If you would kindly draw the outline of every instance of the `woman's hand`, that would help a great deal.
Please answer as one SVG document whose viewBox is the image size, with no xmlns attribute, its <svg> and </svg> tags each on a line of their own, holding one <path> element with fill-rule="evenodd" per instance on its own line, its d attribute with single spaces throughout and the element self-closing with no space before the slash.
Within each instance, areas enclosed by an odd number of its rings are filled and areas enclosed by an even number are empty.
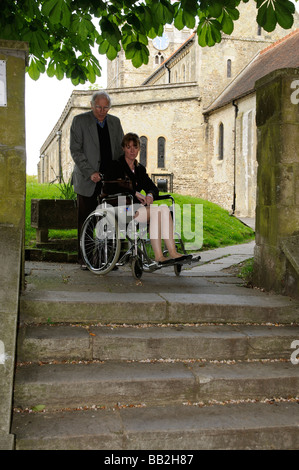
<svg viewBox="0 0 299 470">
<path fill-rule="evenodd" d="M 141 204 L 145 205 L 146 203 L 146 197 L 140 193 L 136 191 L 135 195 L 140 202 Z"/>
<path fill-rule="evenodd" d="M 152 204 L 153 200 L 153 196 L 150 194 L 149 194 L 145 196 L 140 193 L 136 191 L 135 195 L 137 198 L 141 203 L 141 204 L 145 205 L 149 206 L 148 205 Z"/>
<path fill-rule="evenodd" d="M 148 206 L 153 203 L 153 195 L 150 193 L 146 195 L 146 205 Z"/>
</svg>

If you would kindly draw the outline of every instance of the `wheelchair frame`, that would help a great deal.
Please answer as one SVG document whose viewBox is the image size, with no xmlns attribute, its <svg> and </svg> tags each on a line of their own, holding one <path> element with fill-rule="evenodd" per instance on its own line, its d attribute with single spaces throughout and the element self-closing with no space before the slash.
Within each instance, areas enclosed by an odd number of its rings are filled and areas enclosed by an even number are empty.
<svg viewBox="0 0 299 470">
<path fill-rule="evenodd" d="M 175 274 L 180 275 L 183 264 L 189 264 L 200 259 L 199 255 L 193 257 L 179 262 L 174 260 L 171 264 L 164 265 L 152 259 L 148 252 L 148 247 L 151 246 L 149 237 L 144 233 L 140 235 L 137 229 L 138 223 L 134 219 L 134 210 L 133 195 L 125 193 L 119 193 L 104 198 L 101 203 L 86 219 L 83 225 L 80 238 L 80 244 L 83 260 L 89 270 L 96 274 L 105 275 L 117 266 L 123 266 L 130 261 L 133 276 L 137 279 L 141 278 L 143 272 L 153 272 L 164 267 L 173 265 Z M 125 234 L 119 225 L 117 212 L 120 210 L 127 211 L 131 205 L 131 215 L 125 218 L 130 221 L 125 224 Z M 130 200 L 130 204 L 113 207 L 108 203 L 117 197 L 123 197 Z M 172 201 L 171 210 L 174 225 L 175 227 L 175 219 L 174 200 L 171 195 L 162 195 L 154 199 L 157 200 L 169 199 Z M 184 245 L 179 234 L 175 231 L 176 244 L 181 250 L 183 254 L 187 254 Z M 128 235 L 128 226 L 130 223 L 133 230 L 133 234 Z M 129 246 L 124 248 L 125 242 L 128 242 Z"/>
</svg>

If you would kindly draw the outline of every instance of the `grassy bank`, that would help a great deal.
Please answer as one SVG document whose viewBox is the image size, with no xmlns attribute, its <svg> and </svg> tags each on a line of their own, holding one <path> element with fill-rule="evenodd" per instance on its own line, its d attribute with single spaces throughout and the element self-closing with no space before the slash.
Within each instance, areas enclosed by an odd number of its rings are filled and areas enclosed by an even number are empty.
<svg viewBox="0 0 299 470">
<path fill-rule="evenodd" d="M 190 232 L 194 233 L 199 224 L 197 219 L 195 219 L 195 209 L 196 205 L 202 205 L 203 211 L 203 242 L 202 249 L 209 249 L 248 242 L 254 238 L 254 233 L 252 230 L 219 206 L 208 201 L 193 197 L 173 194 L 176 205 L 180 206 L 180 213 L 184 214 L 184 205 L 191 207 L 190 230 L 182 232 L 182 238 L 184 242 L 191 242 L 191 237 Z M 26 222 L 25 247 L 34 246 L 35 242 L 36 233 L 35 229 L 31 227 L 31 198 L 38 198 L 59 199 L 62 195 L 61 191 L 57 185 L 49 184 L 38 184 L 35 177 L 27 177 L 26 194 Z M 49 230 L 49 238 L 71 238 L 76 237 L 76 230 Z M 195 245 L 196 241 L 199 237 L 195 236 Z M 201 247 L 194 246 L 194 250 Z"/>
</svg>

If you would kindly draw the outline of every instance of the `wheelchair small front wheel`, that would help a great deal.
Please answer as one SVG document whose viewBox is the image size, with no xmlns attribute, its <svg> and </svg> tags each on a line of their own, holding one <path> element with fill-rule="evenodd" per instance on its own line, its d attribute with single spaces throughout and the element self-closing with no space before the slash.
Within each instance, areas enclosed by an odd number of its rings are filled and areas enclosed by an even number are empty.
<svg viewBox="0 0 299 470">
<path fill-rule="evenodd" d="M 176 276 L 179 276 L 181 272 L 182 268 L 182 264 L 175 264 L 174 267 L 174 271 Z"/>
<path fill-rule="evenodd" d="M 143 271 L 142 261 L 137 257 L 135 257 L 132 261 L 132 273 L 135 278 L 136 279 L 140 279 L 142 275 Z"/>
</svg>

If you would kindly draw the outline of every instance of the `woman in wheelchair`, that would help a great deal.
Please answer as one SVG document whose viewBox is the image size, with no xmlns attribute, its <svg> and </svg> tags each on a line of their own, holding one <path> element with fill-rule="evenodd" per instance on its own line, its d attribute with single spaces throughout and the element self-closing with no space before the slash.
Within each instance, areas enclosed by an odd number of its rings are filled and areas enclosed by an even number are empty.
<svg viewBox="0 0 299 470">
<path fill-rule="evenodd" d="M 159 194 L 159 190 L 147 173 L 145 167 L 138 163 L 137 158 L 140 148 L 140 141 L 138 136 L 133 133 L 129 133 L 124 136 L 122 143 L 124 154 L 118 161 L 112 161 L 108 170 L 105 174 L 105 181 L 129 178 L 132 184 L 132 194 L 134 197 L 134 205 L 135 213 L 134 218 L 136 222 L 145 223 L 149 223 L 149 232 L 151 244 L 153 249 L 156 262 L 162 265 L 175 264 L 193 257 L 190 255 L 183 255 L 177 252 L 173 231 L 173 221 L 170 211 L 166 205 L 159 206 L 151 204 Z M 162 250 L 162 239 L 163 239 L 170 257 L 165 257 Z M 140 193 L 144 189 L 146 196 Z"/>
</svg>

